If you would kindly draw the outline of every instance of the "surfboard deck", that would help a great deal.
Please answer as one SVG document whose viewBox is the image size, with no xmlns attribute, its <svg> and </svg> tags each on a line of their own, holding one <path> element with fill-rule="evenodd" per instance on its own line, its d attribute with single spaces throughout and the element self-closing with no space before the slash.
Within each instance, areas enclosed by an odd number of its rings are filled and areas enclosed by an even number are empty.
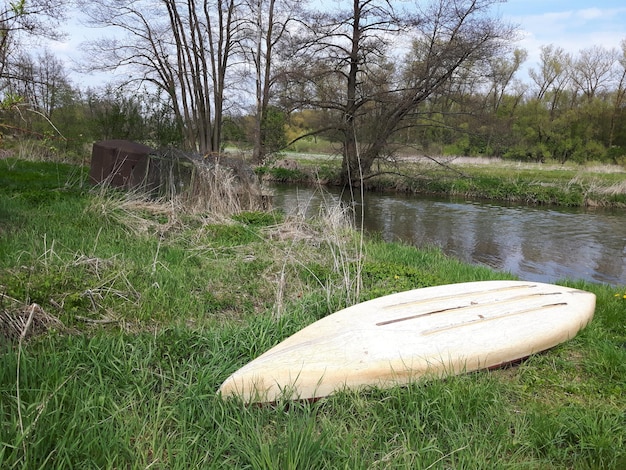
<svg viewBox="0 0 626 470">
<path fill-rule="evenodd" d="M 323 397 L 343 388 L 386 387 L 404 384 L 420 378 L 435 378 L 492 367 L 511 362 L 550 348 L 573 337 L 592 320 L 595 308 L 595 295 L 585 291 L 549 284 L 521 281 L 481 281 L 416 289 L 370 300 L 336 312 L 308 326 L 281 342 L 228 377 L 218 390 L 223 397 L 238 396 L 245 402 L 272 402 L 280 399 L 311 399 Z"/>
</svg>

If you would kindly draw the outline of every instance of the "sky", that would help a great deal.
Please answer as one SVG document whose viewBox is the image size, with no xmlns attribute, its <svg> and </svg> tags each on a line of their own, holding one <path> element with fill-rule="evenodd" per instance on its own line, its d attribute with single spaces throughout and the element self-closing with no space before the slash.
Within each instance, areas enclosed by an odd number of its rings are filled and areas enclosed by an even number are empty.
<svg viewBox="0 0 626 470">
<path fill-rule="evenodd" d="M 569 0 L 511 0 L 497 7 L 501 17 L 519 26 L 521 38 L 517 46 L 526 49 L 529 55 L 525 67 L 536 67 L 539 60 L 541 46 L 553 44 L 576 57 L 580 50 L 596 46 L 621 50 L 620 42 L 626 38 L 626 2 L 622 0 L 599 0 L 595 1 Z"/>
<path fill-rule="evenodd" d="M 522 80 L 528 80 L 527 72 L 529 68 L 536 68 L 539 61 L 541 46 L 553 44 L 576 56 L 581 49 L 597 46 L 620 49 L 620 42 L 626 38 L 626 2 L 622 0 L 598 0 L 594 1 L 572 0 L 510 0 L 495 7 L 493 11 L 507 21 L 517 25 L 519 29 L 520 39 L 515 46 L 528 50 L 528 58 L 517 77 Z M 88 37 L 97 34 L 97 30 L 90 30 L 76 25 L 77 19 L 68 23 L 69 39 L 63 43 L 50 44 L 50 49 L 67 62 L 80 59 L 80 44 Z M 109 80 L 112 76 L 89 77 L 72 74 L 72 80 L 80 85 L 97 84 L 99 80 Z"/>
</svg>

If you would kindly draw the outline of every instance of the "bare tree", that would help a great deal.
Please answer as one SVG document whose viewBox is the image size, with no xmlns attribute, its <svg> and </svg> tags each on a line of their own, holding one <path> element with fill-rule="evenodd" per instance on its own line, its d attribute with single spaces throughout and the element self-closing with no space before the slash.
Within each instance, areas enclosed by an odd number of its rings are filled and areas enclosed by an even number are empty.
<svg viewBox="0 0 626 470">
<path fill-rule="evenodd" d="M 0 100 L 5 102 L 4 90 L 10 83 L 13 78 L 12 73 L 12 67 L 19 63 L 19 58 L 24 57 L 25 40 L 41 37 L 52 39 L 60 39 L 64 35 L 58 27 L 59 21 L 63 19 L 67 5 L 63 0 L 16 0 L 14 1 L 4 1 L 0 6 Z"/>
<path fill-rule="evenodd" d="M 358 120 L 368 112 L 367 105 L 375 99 L 373 93 L 378 93 L 388 79 L 381 71 L 389 46 L 410 21 L 408 17 L 402 21 L 388 2 L 375 0 L 355 1 L 337 3 L 339 7 L 321 12 L 308 12 L 302 20 L 291 49 L 288 53 L 291 60 L 288 69 L 284 71 L 282 97 L 287 106 L 292 109 L 317 108 L 325 118 L 322 127 L 315 129 L 314 133 L 324 133 L 342 141 L 343 164 L 342 177 L 349 179 L 351 174 L 357 180 L 360 168 L 358 162 L 360 153 L 357 147 Z M 341 8 L 346 3 L 346 9 Z"/>
<path fill-rule="evenodd" d="M 581 90 L 589 102 L 612 81 L 614 72 L 614 66 L 618 58 L 617 51 L 614 49 L 608 50 L 601 46 L 597 45 L 581 50 L 577 59 L 573 62 L 572 73 L 572 79 L 575 85 Z"/>
<path fill-rule="evenodd" d="M 237 0 L 190 0 L 183 2 L 172 0 L 81 0 L 92 25 L 108 27 L 116 32 L 117 36 L 99 39 L 89 45 L 93 57 L 99 57 L 87 67 L 91 70 L 122 70 L 130 73 L 124 84 L 149 83 L 166 93 L 170 98 L 184 134 L 184 140 L 187 147 L 204 153 L 220 151 L 228 72 L 236 55 L 240 52 L 243 18 L 240 10 L 241 2 Z"/>
<path fill-rule="evenodd" d="M 493 112 L 497 112 L 501 104 L 507 88 L 513 83 L 513 78 L 523 62 L 525 61 L 528 55 L 527 51 L 522 49 L 514 49 L 512 57 L 500 56 L 496 56 L 488 61 L 489 69 L 488 78 L 490 82 L 490 89 L 488 95 L 490 99 Z"/>
<path fill-rule="evenodd" d="M 534 81 L 538 88 L 536 96 L 537 100 L 542 100 L 547 92 L 556 84 L 561 84 L 565 81 L 563 79 L 568 73 L 567 67 L 570 60 L 569 55 L 561 48 L 550 44 L 541 47 L 540 61 L 538 70 L 531 68 L 529 71 L 530 78 Z"/>
<path fill-rule="evenodd" d="M 487 59 L 501 52 L 515 30 L 488 15 L 489 9 L 498 0 L 435 0 L 422 8 L 418 1 L 410 11 L 396 11 L 391 2 L 380 0 L 351 0 L 347 9 L 310 15 L 311 21 L 302 24 L 304 35 L 292 57 L 297 59 L 288 77 L 285 94 L 291 94 L 290 101 L 294 107 L 318 107 L 337 117 L 325 128 L 317 130 L 339 133 L 342 143 L 342 178 L 345 183 L 355 184 L 361 176 L 369 174 L 374 161 L 384 155 L 394 134 L 405 127 L 417 109 L 452 80 L 461 75 L 464 68 L 484 64 Z M 392 67 L 391 46 L 409 45 L 413 42 L 403 67 Z M 367 134 L 358 138 L 366 122 Z M 396 54 L 395 61 L 402 62 Z"/>
<path fill-rule="evenodd" d="M 9 87 L 13 94 L 20 96 L 32 109 L 42 114 L 48 119 L 52 119 L 55 110 L 66 104 L 66 96 L 73 93 L 68 75 L 64 65 L 47 47 L 41 53 L 34 57 L 29 54 L 22 54 L 11 68 L 12 81 Z"/>
<path fill-rule="evenodd" d="M 564 49 L 551 45 L 542 46 L 539 67 L 538 71 L 533 68 L 529 70 L 529 75 L 538 87 L 536 97 L 538 102 L 544 100 L 547 96 L 551 96 L 550 109 L 550 114 L 553 117 L 561 96 L 568 86 L 571 80 L 571 66 L 572 58 Z"/>
<path fill-rule="evenodd" d="M 264 130 L 264 124 L 267 117 L 273 90 L 276 80 L 277 62 L 282 43 L 289 37 L 289 28 L 302 4 L 297 0 L 246 0 L 247 8 L 250 13 L 248 22 L 246 23 L 247 35 L 244 50 L 248 62 L 253 69 L 255 97 L 254 116 L 253 161 L 262 161 L 268 151 L 276 150 L 267 147 L 267 141 Z"/>
<path fill-rule="evenodd" d="M 621 52 L 618 56 L 617 62 L 618 66 L 616 72 L 616 89 L 614 93 L 613 109 L 611 115 L 608 143 L 609 149 L 614 143 L 616 131 L 623 114 L 624 107 L 626 104 L 626 39 L 623 39 L 620 44 L 621 48 Z"/>
</svg>

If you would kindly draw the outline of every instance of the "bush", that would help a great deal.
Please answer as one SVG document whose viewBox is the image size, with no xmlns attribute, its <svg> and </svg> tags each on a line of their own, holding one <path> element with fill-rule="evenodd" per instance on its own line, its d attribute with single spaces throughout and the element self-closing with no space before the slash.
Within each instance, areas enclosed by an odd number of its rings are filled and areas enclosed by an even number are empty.
<svg viewBox="0 0 626 470">
<path fill-rule="evenodd" d="M 270 168 L 267 172 L 273 180 L 280 182 L 298 182 L 307 181 L 309 178 L 307 174 L 302 171 L 298 169 L 290 169 L 279 167 L 273 167 L 275 168 Z"/>
<path fill-rule="evenodd" d="M 607 150 L 604 145 L 596 141 L 591 140 L 586 143 L 586 144 L 578 148 L 574 152 L 572 156 L 572 160 L 578 163 L 584 163 L 590 161 L 602 161 L 606 159 Z"/>
<path fill-rule="evenodd" d="M 606 154 L 605 156 L 607 160 L 611 161 L 616 164 L 622 166 L 626 168 L 626 148 L 619 146 L 613 146 L 606 150 Z"/>
</svg>

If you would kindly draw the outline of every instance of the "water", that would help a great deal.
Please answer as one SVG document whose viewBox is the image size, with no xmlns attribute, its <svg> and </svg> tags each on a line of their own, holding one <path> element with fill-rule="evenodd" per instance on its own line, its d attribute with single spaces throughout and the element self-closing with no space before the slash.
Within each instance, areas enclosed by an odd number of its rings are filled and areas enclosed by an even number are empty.
<svg viewBox="0 0 626 470">
<path fill-rule="evenodd" d="M 509 272 L 524 280 L 543 282 L 553 282 L 565 279 L 578 279 L 614 285 L 626 285 L 626 210 L 594 210 L 559 208 L 546 208 L 424 198 L 410 195 L 370 193 L 365 194 L 362 203 L 358 194 L 354 203 L 349 195 L 312 188 L 299 188 L 287 185 L 275 185 L 274 190 L 274 206 L 289 212 L 298 211 L 308 216 L 317 215 L 323 202 L 336 204 L 341 201 L 354 207 L 358 224 L 362 218 L 366 231 L 380 233 L 385 241 L 401 241 L 418 246 L 438 246 L 447 254 L 469 263 L 485 265 L 497 270 Z"/>
</svg>

